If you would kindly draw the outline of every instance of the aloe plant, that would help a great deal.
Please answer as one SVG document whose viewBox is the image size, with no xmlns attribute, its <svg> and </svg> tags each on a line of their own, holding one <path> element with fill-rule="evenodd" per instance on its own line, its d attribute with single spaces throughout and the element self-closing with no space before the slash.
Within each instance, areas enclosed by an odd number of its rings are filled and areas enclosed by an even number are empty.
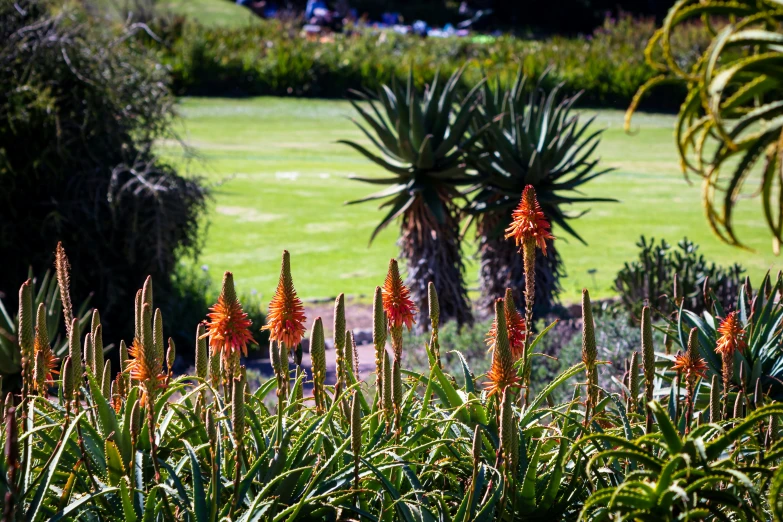
<svg viewBox="0 0 783 522">
<path fill-rule="evenodd" d="M 438 75 L 422 94 L 416 89 L 411 70 L 406 86 L 401 86 L 395 81 L 391 86 L 383 85 L 375 95 L 353 91 L 359 101 L 350 101 L 364 123 L 355 122 L 373 146 L 374 152 L 358 142 L 340 140 L 385 170 L 387 177 L 353 177 L 362 182 L 387 186 L 381 191 L 349 203 L 357 203 L 380 200 L 386 213 L 373 232 L 370 240 L 397 218 L 401 218 L 400 241 L 401 256 L 407 261 L 409 284 L 419 311 L 419 325 L 427 323 L 427 285 L 432 280 L 441 300 L 441 316 L 444 321 L 454 319 L 461 324 L 473 322 L 465 283 L 459 229 L 459 188 L 474 182 L 475 177 L 466 170 L 463 151 L 475 137 L 465 138 L 474 112 L 477 87 L 460 100 L 457 92 L 463 70 L 457 70 L 446 82 Z"/>
<path fill-rule="evenodd" d="M 742 341 L 745 346 L 733 352 L 733 366 L 730 377 L 732 390 L 728 390 L 734 399 L 734 392 L 743 391 L 746 395 L 753 394 L 758 380 L 764 394 L 778 400 L 783 399 L 783 309 L 779 296 L 783 288 L 783 277 L 779 273 L 775 282 L 767 274 L 755 293 L 748 282 L 740 287 L 737 303 L 724 303 L 713 297 L 711 311 L 700 315 L 688 310 L 682 311 L 677 322 L 672 324 L 674 331 L 684 332 L 691 328 L 698 328 L 702 356 L 707 360 L 711 374 L 721 376 L 723 366 L 721 356 L 715 350 L 721 335 L 718 330 L 722 320 L 733 310 L 737 311 L 740 325 L 744 333 Z M 684 347 L 687 335 L 676 335 L 675 341 Z"/>
<path fill-rule="evenodd" d="M 209 312 L 209 321 L 196 329 L 196 375 L 172 376 L 176 353 L 172 343 L 164 350 L 168 326 L 156 306 L 150 279 L 135 298 L 136 326 L 130 350 L 122 343 L 120 373 L 99 368 L 91 335 L 100 329 L 100 316 L 94 313 L 91 328 L 80 328 L 78 318 L 70 322 L 67 353 L 53 399 L 47 389 L 25 384 L 21 398 L 9 394 L 0 405 L 1 493 L 4 521 L 70 520 L 219 521 L 373 520 L 409 522 L 447 520 L 458 522 L 525 520 L 609 520 L 613 518 L 725 520 L 735 516 L 759 520 L 769 511 L 780 518 L 783 450 L 779 422 L 783 405 L 758 393 L 742 417 L 694 427 L 685 435 L 678 394 L 672 392 L 668 410 L 650 401 L 652 428 L 645 427 L 645 415 L 627 409 L 619 394 L 599 389 L 595 376 L 605 366 L 595 358 L 593 328 L 584 328 L 585 360 L 566 370 L 519 405 L 515 383 L 523 361 L 510 358 L 504 301 L 496 303 L 496 361 L 505 374 L 475 377 L 468 362 L 460 357 L 461 374 L 449 375 L 442 369 L 438 358 L 452 356 L 437 338 L 424 346 L 430 365 L 424 373 L 404 369 L 405 349 L 395 350 L 393 365 L 384 344 L 391 326 L 378 303 L 374 337 L 388 371 L 381 387 L 362 382 L 350 331 L 344 337 L 345 372 L 335 386 L 324 383 L 322 353 L 311 361 L 317 392 L 314 400 L 299 393 L 309 376 L 301 366 L 289 373 L 287 364 L 274 364 L 275 375 L 249 391 L 240 352 L 250 340 L 250 322 L 236 296 L 231 273 L 226 273 L 220 300 Z M 282 299 L 276 319 L 282 335 L 296 330 L 306 319 L 289 314 L 299 305 Z M 29 350 L 30 319 L 49 319 L 34 313 L 30 283 L 23 284 L 23 345 Z M 590 386 L 585 406 L 578 382 L 572 399 L 555 404 L 553 393 L 587 373 Z M 311 327 L 312 349 L 324 351 L 323 320 L 316 318 Z M 431 313 L 435 325 L 441 299 L 431 290 Z M 531 357 L 549 327 L 530 342 Z M 278 391 L 277 408 L 268 408 L 267 396 Z M 288 349 L 278 350 L 273 340 L 271 354 L 280 361 Z M 336 324 L 351 324 L 341 309 Z M 780 292 L 780 284 L 765 286 L 765 292 Z"/>
<path fill-rule="evenodd" d="M 599 161 L 591 156 L 599 143 L 602 130 L 592 130 L 593 117 L 583 121 L 574 109 L 581 93 L 570 96 L 563 94 L 560 85 L 545 91 L 546 72 L 530 90 L 521 69 L 513 84 L 505 89 L 498 79 L 493 87 L 484 83 L 479 109 L 476 113 L 474 128 L 476 134 L 468 155 L 470 165 L 479 173 L 467 212 L 475 218 L 481 260 L 480 275 L 482 294 L 482 309 L 490 309 L 493 299 L 503 294 L 505 288 L 513 288 L 516 302 L 521 306 L 525 278 L 522 260 L 513 244 L 504 239 L 505 230 L 526 186 L 532 185 L 546 218 L 580 241 L 584 242 L 568 221 L 583 214 L 570 214 L 563 208 L 576 203 L 615 201 L 607 198 L 580 196 L 584 184 L 612 170 L 599 168 Z M 565 272 L 554 241 L 548 240 L 546 254 L 539 252 L 536 257 L 536 313 L 552 310 L 560 291 L 559 280 Z"/>
<path fill-rule="evenodd" d="M 682 437 L 664 409 L 655 401 L 649 406 L 656 419 L 660 432 L 635 438 L 632 434 L 593 433 L 579 440 L 570 450 L 570 454 L 582 452 L 590 456 L 585 468 L 595 491 L 586 501 L 578 519 L 587 521 L 632 520 L 726 520 L 737 518 L 745 520 L 763 520 L 767 518 L 763 489 L 772 477 L 774 471 L 767 466 L 776 459 L 766 456 L 755 432 L 758 422 L 783 415 L 783 406 L 776 404 L 759 409 L 751 416 L 725 429 L 715 424 L 705 424 Z"/>
<path fill-rule="evenodd" d="M 33 296 L 32 305 L 36 311 L 42 303 L 44 306 L 46 321 L 46 327 L 55 355 L 61 357 L 67 350 L 67 337 L 64 333 L 61 302 L 57 279 L 52 276 L 52 271 L 47 271 L 42 278 L 35 278 L 31 272 L 29 277 L 33 285 L 32 292 Z M 0 300 L 0 375 L 7 390 L 20 387 L 21 355 L 18 338 L 18 310 L 17 303 L 6 303 Z M 80 303 L 75 313 L 82 329 L 89 324 L 91 314 L 88 298 Z"/>
<path fill-rule="evenodd" d="M 680 0 L 670 10 L 662 26 L 651 38 L 645 51 L 646 60 L 659 74 L 640 88 L 627 112 L 626 129 L 630 126 L 631 117 L 648 91 L 661 84 L 676 83 L 685 85 L 688 90 L 675 125 L 675 137 L 684 173 L 694 173 L 702 178 L 704 206 L 709 225 L 720 239 L 731 245 L 741 246 L 745 243 L 734 227 L 734 213 L 737 202 L 755 192 L 761 196 L 763 218 L 773 241 L 773 250 L 777 253 L 783 240 L 783 200 L 778 195 L 783 189 L 780 134 L 783 127 L 781 90 L 783 75 L 778 65 L 782 57 L 780 27 L 783 15 L 780 2 L 773 0 Z M 712 34 L 712 44 L 695 60 L 681 60 L 669 42 L 679 28 L 703 21 L 704 31 Z M 756 188 L 745 186 L 758 180 Z M 750 175 L 752 171 L 760 171 L 760 176 Z"/>
</svg>

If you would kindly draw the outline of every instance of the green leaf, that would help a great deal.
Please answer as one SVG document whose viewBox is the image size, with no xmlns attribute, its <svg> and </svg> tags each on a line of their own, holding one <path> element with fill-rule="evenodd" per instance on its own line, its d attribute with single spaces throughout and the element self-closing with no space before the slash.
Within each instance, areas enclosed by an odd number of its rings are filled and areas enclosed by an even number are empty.
<svg viewBox="0 0 783 522">
<path fill-rule="evenodd" d="M 41 483 L 37 488 L 35 494 L 25 515 L 25 520 L 32 521 L 36 521 L 40 513 L 40 509 L 45 496 L 49 491 L 52 479 L 56 473 L 58 465 L 67 446 L 64 442 L 69 440 L 79 422 L 86 412 L 82 410 L 73 420 L 68 426 L 64 433 L 58 448 L 44 467 L 43 472 L 43 479 Z"/>
<path fill-rule="evenodd" d="M 113 486 L 118 486 L 122 481 L 126 474 L 125 468 L 123 464 L 122 459 L 117 446 L 113 441 L 107 440 L 105 444 L 105 451 L 109 483 Z"/>
<path fill-rule="evenodd" d="M 536 490 L 538 475 L 538 463 L 542 448 L 542 443 L 537 441 L 532 456 L 529 461 L 524 477 L 520 493 L 523 508 L 530 510 L 536 507 Z"/>
<path fill-rule="evenodd" d="M 77 500 L 71 503 L 64 509 L 59 512 L 49 519 L 49 522 L 58 522 L 63 519 L 68 520 L 73 520 L 85 507 L 93 505 L 95 500 L 100 497 L 117 491 L 117 487 L 105 487 L 99 491 L 82 496 Z"/>
<path fill-rule="evenodd" d="M 191 475 L 193 479 L 193 509 L 195 516 L 197 522 L 208 522 L 209 518 L 209 512 L 207 507 L 206 498 L 201 470 L 196 454 L 191 445 L 185 439 L 183 442 L 190 461 L 191 471 Z"/>
<path fill-rule="evenodd" d="M 658 425 L 659 429 L 663 436 L 667 446 L 667 450 L 669 454 L 679 453 L 682 449 L 682 441 L 677 430 L 671 420 L 667 412 L 655 401 L 647 405 L 654 415 Z"/>
</svg>

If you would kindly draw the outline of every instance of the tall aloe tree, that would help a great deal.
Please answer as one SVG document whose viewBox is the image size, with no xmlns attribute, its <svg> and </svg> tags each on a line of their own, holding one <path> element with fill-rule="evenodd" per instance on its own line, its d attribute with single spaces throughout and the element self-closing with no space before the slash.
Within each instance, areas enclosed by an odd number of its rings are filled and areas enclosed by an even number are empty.
<svg viewBox="0 0 783 522">
<path fill-rule="evenodd" d="M 615 201 L 607 198 L 590 198 L 576 195 L 584 184 L 610 171 L 598 168 L 598 160 L 591 157 L 599 143 L 602 130 L 591 130 L 592 118 L 582 122 L 572 108 L 581 95 L 565 96 L 558 85 L 547 93 L 542 89 L 545 72 L 530 93 L 526 93 L 527 78 L 520 71 L 510 88 L 504 89 L 498 80 L 493 88 L 484 83 L 480 106 L 474 122 L 478 135 L 469 152 L 469 163 L 478 171 L 479 179 L 467 210 L 475 220 L 481 261 L 480 276 L 482 291 L 482 310 L 489 311 L 495 298 L 503 294 L 505 288 L 512 288 L 516 302 L 521 305 L 525 286 L 525 277 L 522 259 L 513 243 L 505 239 L 505 229 L 511 221 L 511 213 L 519 201 L 525 186 L 532 185 L 546 218 L 580 241 L 585 243 L 567 221 L 582 214 L 569 215 L 562 207 L 573 203 Z M 551 310 L 560 291 L 559 278 L 565 273 L 554 241 L 548 240 L 546 257 L 539 249 L 536 259 L 536 313 Z"/>
<path fill-rule="evenodd" d="M 371 242 L 379 231 L 400 217 L 400 254 L 407 261 L 408 284 L 419 311 L 418 324 L 427 324 L 428 282 L 433 282 L 440 299 L 441 320 L 454 319 L 460 324 L 473 322 L 465 283 L 459 231 L 459 208 L 456 200 L 462 197 L 459 188 L 475 181 L 475 177 L 467 172 L 464 159 L 465 137 L 472 120 L 478 86 L 459 101 L 457 93 L 463 70 L 457 70 L 444 84 L 438 75 L 422 94 L 415 87 L 411 73 L 404 88 L 394 81 L 391 86 L 383 85 L 375 96 L 353 91 L 360 101 L 350 101 L 365 123 L 355 122 L 373 145 L 374 151 L 352 141 L 340 140 L 384 169 L 391 176 L 379 178 L 354 177 L 359 181 L 386 186 L 383 190 L 351 203 L 381 200 L 380 208 L 388 209 L 371 236 Z"/>
<path fill-rule="evenodd" d="M 755 193 L 761 196 L 764 220 L 773 240 L 773 250 L 778 253 L 783 239 L 783 112 L 783 69 L 780 65 L 783 58 L 783 36 L 779 30 L 783 21 L 783 6 L 779 0 L 680 0 L 670 10 L 662 26 L 649 41 L 645 54 L 648 63 L 661 73 L 640 88 L 627 112 L 626 127 L 644 94 L 658 85 L 669 83 L 685 84 L 687 96 L 681 107 L 675 130 L 676 140 L 684 173 L 696 173 L 703 181 L 703 197 L 706 216 L 713 231 L 725 242 L 735 246 L 743 246 L 743 241 L 735 229 L 733 219 L 736 202 Z M 705 20 L 704 30 L 712 33 L 713 39 L 709 47 L 694 61 L 684 60 L 669 43 L 679 27 Z M 745 188 L 747 181 L 758 182 L 757 188 Z M 757 168 L 760 175 L 750 175 Z"/>
</svg>

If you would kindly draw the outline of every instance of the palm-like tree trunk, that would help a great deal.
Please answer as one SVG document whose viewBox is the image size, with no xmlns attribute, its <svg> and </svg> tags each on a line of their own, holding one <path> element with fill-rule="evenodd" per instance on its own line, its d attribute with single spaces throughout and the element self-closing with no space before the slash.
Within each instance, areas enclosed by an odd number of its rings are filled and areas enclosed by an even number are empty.
<svg viewBox="0 0 783 522">
<path fill-rule="evenodd" d="M 464 277 L 465 271 L 462 261 L 458 213 L 457 209 L 447 196 L 441 195 L 441 202 L 446 210 L 444 222 L 440 224 L 419 195 L 403 216 L 399 244 L 402 258 L 407 262 L 407 283 L 419 312 L 417 320 L 418 328 L 426 330 L 429 323 L 428 308 L 428 282 L 433 282 L 438 295 L 441 321 L 456 320 L 459 325 L 472 324 L 473 318 Z"/>
<path fill-rule="evenodd" d="M 477 235 L 479 243 L 480 267 L 479 280 L 481 288 L 480 310 L 482 314 L 492 313 L 495 299 L 504 295 L 506 287 L 512 289 L 516 306 L 520 309 L 524 309 L 525 274 L 522 255 L 518 250 L 513 241 L 504 237 L 505 226 L 512 220 L 510 211 L 501 213 L 489 213 L 481 215 L 477 222 Z M 561 290 L 559 279 L 565 275 L 560 258 L 555 246 L 555 242 L 550 240 L 547 244 L 547 257 L 538 248 L 536 252 L 536 281 L 534 314 L 539 317 L 553 310 L 558 302 L 558 297 Z"/>
</svg>

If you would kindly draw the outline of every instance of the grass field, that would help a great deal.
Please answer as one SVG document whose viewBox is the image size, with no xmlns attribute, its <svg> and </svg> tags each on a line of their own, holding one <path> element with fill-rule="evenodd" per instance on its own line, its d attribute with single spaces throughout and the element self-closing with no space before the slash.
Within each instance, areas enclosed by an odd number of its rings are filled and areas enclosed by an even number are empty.
<svg viewBox="0 0 783 522">
<path fill-rule="evenodd" d="M 256 22 L 260 19 L 248 9 L 228 0 L 163 0 L 160 7 L 164 10 L 175 14 L 188 16 L 197 20 L 201 23 L 208 26 L 236 27 Z"/>
<path fill-rule="evenodd" d="M 334 143 L 340 138 L 363 139 L 348 118 L 352 110 L 346 102 L 294 99 L 261 98 L 253 99 L 182 99 L 182 137 L 191 149 L 187 152 L 169 143 L 162 146 L 164 155 L 191 173 L 205 176 L 214 186 L 214 201 L 210 204 L 208 234 L 199 265 L 205 264 L 216 281 L 224 270 L 233 270 L 241 292 L 258 291 L 265 302 L 275 289 L 282 249 L 291 251 L 294 277 L 299 293 L 306 298 L 327 298 L 344 291 L 347 295 L 368 296 L 383 279 L 389 257 L 396 255 L 396 229 L 386 229 L 369 248 L 367 239 L 381 215 L 372 204 L 344 206 L 342 202 L 370 193 L 372 187 L 347 179 L 348 174 L 375 175 L 381 171 L 347 147 Z M 599 297 L 612 296 L 613 278 L 620 267 L 637 254 L 636 242 L 642 233 L 674 243 L 686 236 L 698 243 L 707 258 L 723 264 L 741 262 L 756 281 L 767 270 L 783 267 L 782 260 L 773 256 L 757 199 L 741 204 L 736 215 L 738 228 L 755 253 L 724 246 L 710 233 L 702 212 L 699 185 L 688 185 L 679 171 L 672 136 L 673 116 L 640 114 L 634 121 L 635 131 L 631 136 L 623 132 L 621 111 L 598 111 L 597 125 L 607 128 L 598 151 L 604 165 L 617 168 L 613 173 L 591 183 L 588 194 L 618 198 L 622 203 L 598 205 L 573 224 L 588 243 L 587 247 L 555 231 L 568 274 L 564 284 L 566 301 L 576 301 L 583 286 Z M 476 264 L 468 263 L 470 286 L 476 287 Z M 476 250 L 468 244 L 465 257 L 471 261 Z"/>
</svg>

